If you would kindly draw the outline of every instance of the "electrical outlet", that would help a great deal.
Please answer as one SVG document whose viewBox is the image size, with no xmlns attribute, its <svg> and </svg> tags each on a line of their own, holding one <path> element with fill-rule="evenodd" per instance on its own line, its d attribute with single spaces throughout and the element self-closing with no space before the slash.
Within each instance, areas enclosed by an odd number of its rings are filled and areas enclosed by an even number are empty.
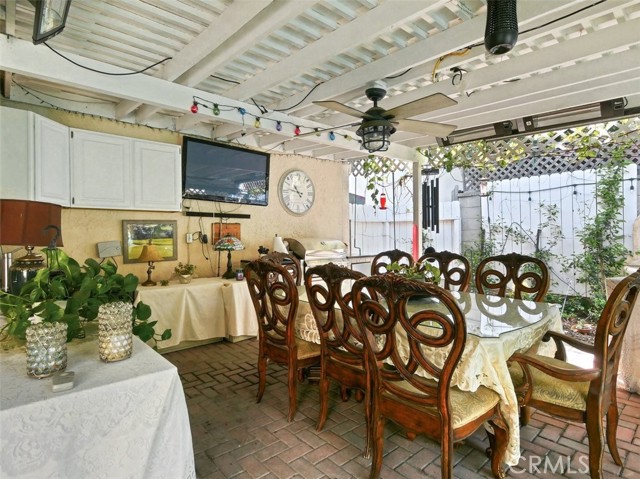
<svg viewBox="0 0 640 479">
<path fill-rule="evenodd" d="M 186 236 L 186 243 L 190 244 L 191 243 L 193 242 L 193 234 L 189 233 L 187 233 Z"/>
</svg>

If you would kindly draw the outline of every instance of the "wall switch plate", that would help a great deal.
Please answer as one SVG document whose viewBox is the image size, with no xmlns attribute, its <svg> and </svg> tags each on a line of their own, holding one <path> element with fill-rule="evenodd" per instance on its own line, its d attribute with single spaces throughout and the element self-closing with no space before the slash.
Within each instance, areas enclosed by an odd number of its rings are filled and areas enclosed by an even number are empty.
<svg viewBox="0 0 640 479">
<path fill-rule="evenodd" d="M 193 234 L 189 233 L 187 233 L 186 236 L 186 243 L 192 243 L 193 241 Z"/>
<path fill-rule="evenodd" d="M 103 258 L 117 256 L 121 256 L 122 254 L 121 243 L 118 241 L 109 241 L 97 243 L 98 253 L 98 257 Z"/>
</svg>

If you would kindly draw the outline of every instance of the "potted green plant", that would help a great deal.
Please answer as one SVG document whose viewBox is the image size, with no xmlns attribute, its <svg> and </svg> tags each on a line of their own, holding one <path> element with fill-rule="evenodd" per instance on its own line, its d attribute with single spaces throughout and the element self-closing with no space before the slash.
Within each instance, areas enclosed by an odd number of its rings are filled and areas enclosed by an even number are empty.
<svg viewBox="0 0 640 479">
<path fill-rule="evenodd" d="M 174 269 L 175 273 L 179 275 L 179 279 L 181 283 L 188 283 L 192 280 L 192 276 L 196 269 L 196 266 L 192 264 L 179 262 L 177 266 Z"/>
<path fill-rule="evenodd" d="M 426 261 L 422 262 L 424 263 L 411 265 L 401 264 L 397 262 L 393 262 L 387 266 L 387 271 L 392 272 L 409 279 L 418 280 L 438 284 L 440 280 L 440 269 Z"/>
</svg>

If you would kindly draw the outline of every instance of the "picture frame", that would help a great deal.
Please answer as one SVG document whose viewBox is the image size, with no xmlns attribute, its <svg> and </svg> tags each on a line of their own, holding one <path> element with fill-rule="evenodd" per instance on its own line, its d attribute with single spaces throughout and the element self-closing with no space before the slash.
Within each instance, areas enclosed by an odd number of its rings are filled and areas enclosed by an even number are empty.
<svg viewBox="0 0 640 479">
<path fill-rule="evenodd" d="M 147 262 L 138 259 L 140 255 L 144 245 L 154 245 L 162 257 L 162 261 L 177 260 L 177 220 L 122 220 L 123 238 L 123 263 L 134 263 Z"/>
</svg>

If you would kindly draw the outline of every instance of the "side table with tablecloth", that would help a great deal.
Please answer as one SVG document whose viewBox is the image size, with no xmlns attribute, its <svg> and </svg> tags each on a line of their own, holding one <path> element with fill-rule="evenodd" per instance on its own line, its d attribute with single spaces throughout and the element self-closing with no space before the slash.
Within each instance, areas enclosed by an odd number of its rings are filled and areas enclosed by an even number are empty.
<svg viewBox="0 0 640 479">
<path fill-rule="evenodd" d="M 51 378 L 33 379 L 26 376 L 24 348 L 0 352 L 0 478 L 59 478 L 72 479 L 101 478 L 196 479 L 191 431 L 184 393 L 176 367 L 136 337 L 133 338 L 133 355 L 128 359 L 110 364 L 99 361 L 97 338 L 95 333 L 80 341 L 76 340 L 68 344 L 68 371 L 75 371 L 74 389 L 53 393 Z"/>
</svg>

